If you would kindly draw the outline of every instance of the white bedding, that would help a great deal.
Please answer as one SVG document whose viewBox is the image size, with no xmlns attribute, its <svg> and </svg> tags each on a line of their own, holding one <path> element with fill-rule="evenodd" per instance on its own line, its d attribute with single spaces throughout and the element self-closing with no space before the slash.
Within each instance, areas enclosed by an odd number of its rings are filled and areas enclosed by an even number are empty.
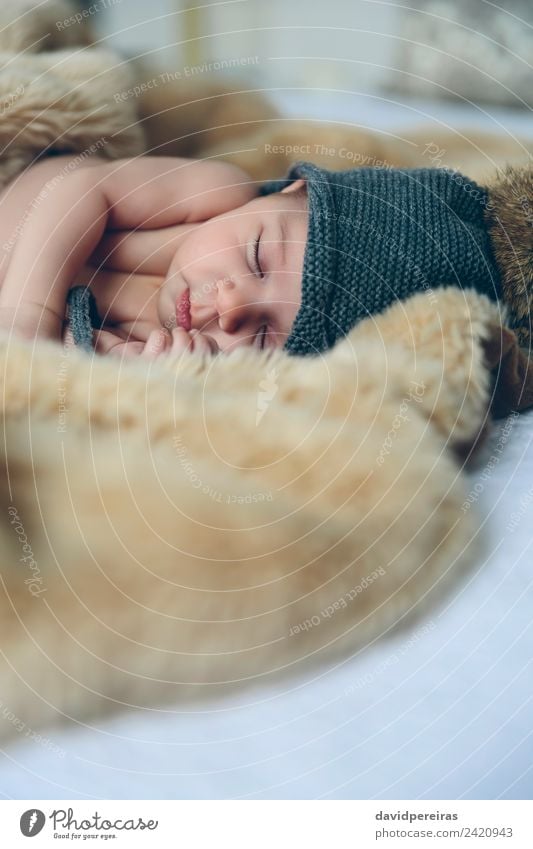
<svg viewBox="0 0 533 849">
<path fill-rule="evenodd" d="M 489 471 L 483 461 L 469 474 L 474 508 L 482 513 L 488 553 L 451 596 L 412 629 L 310 679 L 295 679 L 288 685 L 248 691 L 200 712 L 142 712 L 125 714 L 94 728 L 79 727 L 49 734 L 50 744 L 19 741 L 0 756 L 0 792 L 4 798 L 347 798 L 531 798 L 533 790 L 532 629 L 533 589 L 533 412 L 501 423 L 485 450 L 485 464 L 494 449 L 499 460 Z M 412 125 L 428 118 L 429 104 L 401 107 L 365 98 L 358 113 L 360 123 L 371 128 Z M 325 118 L 343 118 L 346 104 L 313 95 L 313 110 L 297 95 L 278 96 L 286 113 Z M 432 109 L 440 126 L 462 123 L 496 130 L 503 114 L 492 108 L 490 117 L 470 109 L 468 121 L 462 108 L 439 104 Z M 512 132 L 525 131 L 524 117 L 507 113 L 505 126 Z"/>
</svg>

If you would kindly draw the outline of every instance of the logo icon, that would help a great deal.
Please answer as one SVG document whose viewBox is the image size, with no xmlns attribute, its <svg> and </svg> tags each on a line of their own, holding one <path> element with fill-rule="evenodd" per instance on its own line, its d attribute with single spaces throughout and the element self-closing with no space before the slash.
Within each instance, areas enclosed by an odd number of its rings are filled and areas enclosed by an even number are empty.
<svg viewBox="0 0 533 849">
<path fill-rule="evenodd" d="M 45 824 L 46 818 L 44 813 L 38 809 L 29 809 L 23 813 L 20 819 L 20 828 L 23 835 L 27 837 L 33 837 L 40 833 Z"/>
<path fill-rule="evenodd" d="M 271 401 L 272 401 L 278 390 L 278 385 L 276 381 L 278 376 L 278 372 L 274 366 L 268 373 L 265 379 L 263 379 L 259 384 L 259 388 L 263 391 L 258 392 L 257 401 L 256 422 L 256 426 L 258 426 L 266 411 Z"/>
</svg>

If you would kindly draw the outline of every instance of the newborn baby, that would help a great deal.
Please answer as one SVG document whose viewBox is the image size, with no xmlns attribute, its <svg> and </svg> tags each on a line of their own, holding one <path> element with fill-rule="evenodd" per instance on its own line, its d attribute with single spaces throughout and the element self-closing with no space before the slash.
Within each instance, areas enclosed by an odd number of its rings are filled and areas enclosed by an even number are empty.
<svg viewBox="0 0 533 849">
<path fill-rule="evenodd" d="M 281 192 L 258 198 L 257 187 L 243 170 L 223 162 L 147 156 L 110 162 L 95 158 L 60 156 L 41 160 L 4 189 L 0 197 L 0 243 L 3 247 L 0 271 L 0 327 L 31 337 L 61 338 L 65 328 L 67 290 L 76 285 L 88 284 L 95 298 L 103 328 L 95 333 L 95 349 L 101 353 L 152 356 L 186 349 L 219 353 L 243 345 L 284 347 L 301 302 L 301 280 L 307 233 L 307 200 L 304 180 L 295 180 Z"/>
<path fill-rule="evenodd" d="M 47 158 L 9 185 L 0 197 L 0 237 L 4 250 L 0 282 L 0 326 L 31 337 L 38 335 L 61 338 L 69 289 L 81 283 L 91 287 L 104 328 L 96 332 L 87 326 L 87 341 L 102 352 L 152 356 L 186 349 L 217 354 L 244 345 L 282 347 L 288 355 L 314 356 L 330 349 L 360 321 L 417 292 L 426 292 L 438 310 L 438 287 L 453 285 L 474 289 L 509 306 L 514 324 L 529 334 L 531 290 L 521 294 L 509 282 L 509 268 L 501 254 L 498 221 L 509 200 L 498 206 L 498 197 L 461 174 L 440 169 L 394 169 L 360 168 L 342 172 L 328 171 L 306 161 L 291 165 L 286 178 L 256 187 L 243 171 L 225 162 L 146 157 L 106 163 L 98 159 Z M 521 201 L 531 195 L 530 176 L 526 176 L 524 192 L 511 196 L 519 221 L 526 220 Z M 525 257 L 530 255 L 531 227 L 523 235 Z M 521 276 L 511 268 L 512 279 Z"/>
</svg>

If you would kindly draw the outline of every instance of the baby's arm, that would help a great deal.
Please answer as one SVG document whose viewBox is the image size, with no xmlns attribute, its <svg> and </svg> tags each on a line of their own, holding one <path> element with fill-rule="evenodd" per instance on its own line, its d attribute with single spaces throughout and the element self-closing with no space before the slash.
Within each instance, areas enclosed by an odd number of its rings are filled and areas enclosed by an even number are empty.
<svg viewBox="0 0 533 849">
<path fill-rule="evenodd" d="M 4 327 L 6 315 L 15 330 L 19 329 L 26 335 L 44 335 L 60 339 L 65 310 L 66 295 L 75 278 L 98 244 L 106 229 L 132 230 L 161 228 L 188 222 L 202 221 L 243 204 L 256 195 L 257 190 L 247 174 L 237 167 L 223 162 L 190 160 L 175 158 L 142 157 L 78 169 L 46 186 L 39 203 L 33 207 L 19 236 L 0 294 L 0 319 Z"/>
</svg>

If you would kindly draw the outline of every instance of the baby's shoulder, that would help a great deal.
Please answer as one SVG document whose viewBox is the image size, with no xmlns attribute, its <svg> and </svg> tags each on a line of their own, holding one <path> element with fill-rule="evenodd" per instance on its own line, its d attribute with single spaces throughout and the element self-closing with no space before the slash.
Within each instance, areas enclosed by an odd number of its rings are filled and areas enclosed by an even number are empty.
<svg viewBox="0 0 533 849">
<path fill-rule="evenodd" d="M 25 214 L 32 204 L 38 203 L 39 196 L 43 195 L 47 188 L 51 189 L 73 173 L 85 168 L 101 165 L 106 161 L 100 157 L 94 156 L 70 155 L 46 156 L 39 160 L 16 177 L 0 192 L 0 242 L 3 243 L 5 228 L 12 230 L 23 218 Z"/>
<path fill-rule="evenodd" d="M 3 189 L 1 197 L 6 199 L 22 192 L 26 193 L 31 196 L 36 195 L 43 186 L 47 184 L 53 185 L 60 182 L 70 175 L 84 169 L 105 164 L 106 160 L 98 156 L 89 156 L 65 154 L 56 156 L 47 156 L 40 159 L 22 172 Z"/>
</svg>

